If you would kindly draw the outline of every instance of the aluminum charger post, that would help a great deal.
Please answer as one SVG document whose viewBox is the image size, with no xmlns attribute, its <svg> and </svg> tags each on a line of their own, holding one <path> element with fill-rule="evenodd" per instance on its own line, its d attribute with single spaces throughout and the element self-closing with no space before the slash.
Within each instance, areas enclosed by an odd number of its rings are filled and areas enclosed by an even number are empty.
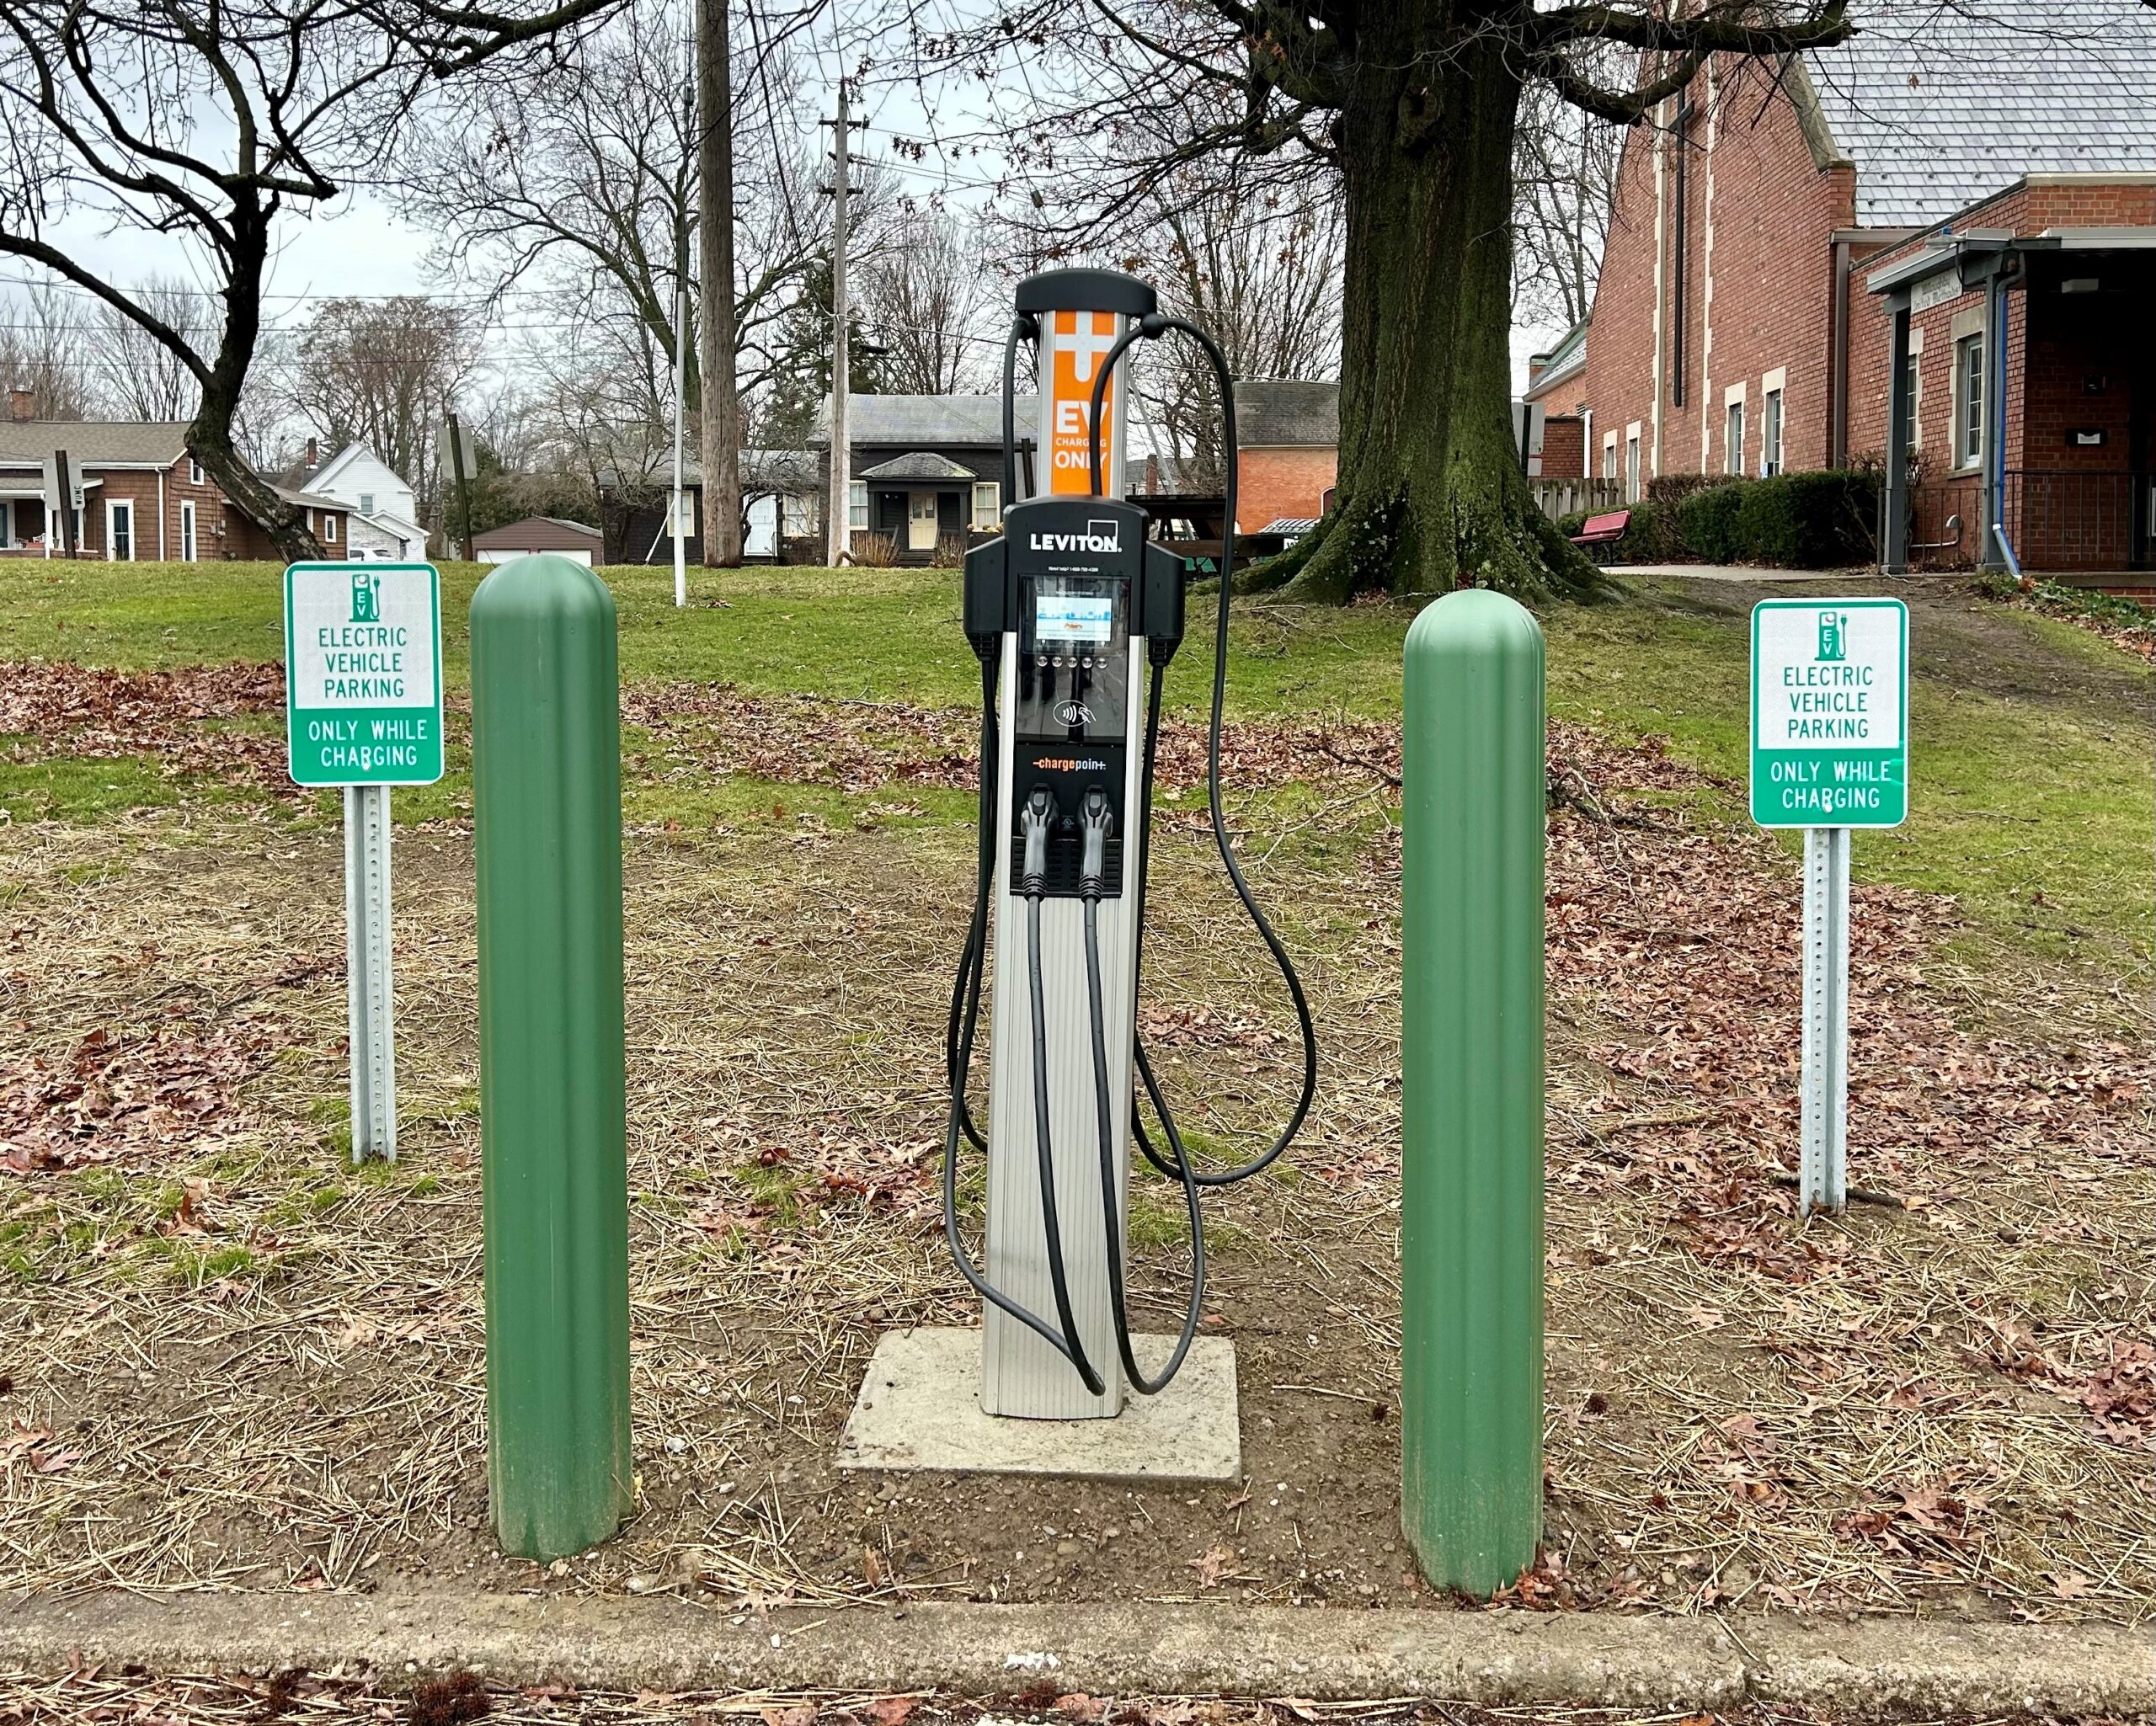
<svg viewBox="0 0 2156 1726">
<path fill-rule="evenodd" d="M 1841 1210 L 1847 1201 L 1846 1132 L 1849 952 L 1849 870 L 1850 828 L 1838 827 L 1805 829 L 1802 1054 L 1800 1210 L 1806 1217 L 1816 1209 Z"/>
</svg>

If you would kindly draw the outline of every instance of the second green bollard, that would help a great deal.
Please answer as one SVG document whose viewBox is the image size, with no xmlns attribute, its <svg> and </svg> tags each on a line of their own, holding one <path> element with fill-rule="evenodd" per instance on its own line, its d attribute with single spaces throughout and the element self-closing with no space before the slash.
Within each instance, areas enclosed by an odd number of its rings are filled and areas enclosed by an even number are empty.
<svg viewBox="0 0 2156 1726">
<path fill-rule="evenodd" d="M 614 1534 L 634 1503 L 630 1421 L 622 866 L 616 609 L 609 589 L 584 566 L 544 553 L 513 559 L 484 578 L 472 600 L 471 619 L 490 1513 L 503 1551 L 540 1560 L 577 1553 Z"/>
<path fill-rule="evenodd" d="M 1511 599 L 1486 590 L 1449 594 L 1424 610 L 1410 629 L 1405 648 L 1403 769 L 1402 1531 L 1432 1585 L 1486 1597 L 1534 1561 L 1542 1526 L 1545 746 L 1544 640 L 1531 614 Z"/>
</svg>

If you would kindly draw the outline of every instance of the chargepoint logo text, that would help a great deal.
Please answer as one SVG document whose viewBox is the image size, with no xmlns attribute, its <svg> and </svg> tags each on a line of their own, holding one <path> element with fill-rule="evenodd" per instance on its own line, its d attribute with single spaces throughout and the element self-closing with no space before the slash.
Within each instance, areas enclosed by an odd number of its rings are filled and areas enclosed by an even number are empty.
<svg viewBox="0 0 2156 1726">
<path fill-rule="evenodd" d="M 1031 548 L 1036 551 L 1114 553 L 1119 551 L 1119 523 L 1112 520 L 1090 520 L 1084 534 L 1033 533 L 1030 539 Z"/>
</svg>

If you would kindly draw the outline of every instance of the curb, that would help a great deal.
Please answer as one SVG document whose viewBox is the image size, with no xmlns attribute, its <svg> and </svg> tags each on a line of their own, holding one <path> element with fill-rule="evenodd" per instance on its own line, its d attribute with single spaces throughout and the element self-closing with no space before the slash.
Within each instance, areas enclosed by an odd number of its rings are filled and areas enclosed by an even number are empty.
<svg viewBox="0 0 2156 1726">
<path fill-rule="evenodd" d="M 24 1599 L 0 1617 L 0 1667 L 56 1674 L 83 1660 L 159 1672 L 343 1669 L 396 1691 L 420 1674 L 465 1666 L 499 1682 L 626 1691 L 948 1691 L 980 1699 L 1075 1691 L 1100 1695 L 1214 1695 L 1334 1702 L 1416 1697 L 1492 1706 L 1536 1702 L 1704 1712 L 1758 1702 L 1860 1717 L 2156 1715 L 2156 1647 L 2148 1633 L 2104 1625 L 1965 1624 L 1911 1619 L 1824 1621 L 1295 1607 L 930 1605 L 730 1615 L 675 1600 L 521 1595 L 139 1595 L 114 1591 L 59 1601 Z"/>
</svg>

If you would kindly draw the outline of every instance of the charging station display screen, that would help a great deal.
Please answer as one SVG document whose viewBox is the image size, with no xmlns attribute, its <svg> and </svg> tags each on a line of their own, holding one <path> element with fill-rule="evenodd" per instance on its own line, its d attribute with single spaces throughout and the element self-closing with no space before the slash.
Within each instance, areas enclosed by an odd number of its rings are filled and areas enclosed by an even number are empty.
<svg viewBox="0 0 2156 1726">
<path fill-rule="evenodd" d="M 1033 635 L 1037 643 L 1044 645 L 1054 642 L 1107 643 L 1113 638 L 1114 601 L 1111 595 L 1042 592 L 1037 595 Z"/>
</svg>

